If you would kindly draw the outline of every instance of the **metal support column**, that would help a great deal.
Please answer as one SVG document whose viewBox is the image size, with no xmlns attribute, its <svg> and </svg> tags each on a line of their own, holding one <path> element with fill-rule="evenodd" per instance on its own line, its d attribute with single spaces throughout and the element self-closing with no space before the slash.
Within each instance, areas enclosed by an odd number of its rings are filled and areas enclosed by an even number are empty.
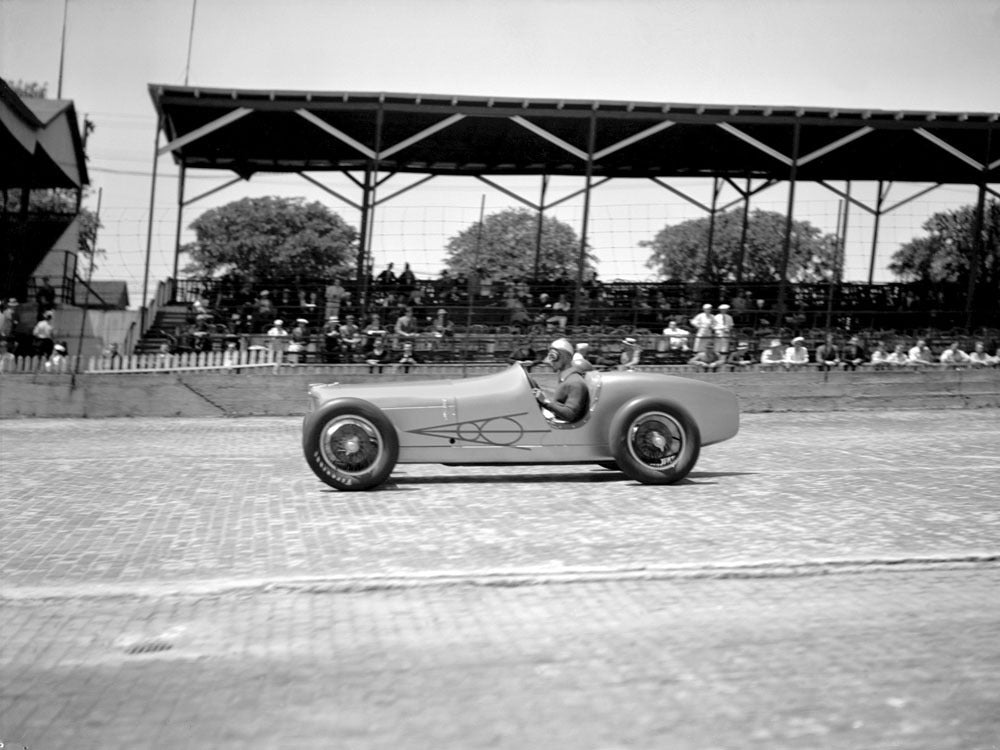
<svg viewBox="0 0 1000 750">
<path fill-rule="evenodd" d="M 186 166 L 182 160 L 180 167 L 180 171 L 178 185 L 178 205 L 175 238 L 174 256 L 172 274 L 172 278 L 176 281 L 178 275 L 179 255 L 181 251 L 180 239 L 182 227 L 182 216 L 184 205 L 186 174 Z"/>
<path fill-rule="evenodd" d="M 541 191 L 538 206 L 538 218 L 536 234 L 536 244 L 532 282 L 537 283 L 539 274 L 543 232 L 544 213 L 546 206 L 545 202 L 549 175 L 543 173 L 542 178 Z"/>
<path fill-rule="evenodd" d="M 795 193 L 800 143 L 800 124 L 796 121 L 793 132 L 793 143 L 789 181 L 789 191 L 785 233 L 783 245 L 777 305 L 777 312 L 783 317 L 785 310 L 788 282 L 788 275 L 787 270 L 790 257 Z"/>
<path fill-rule="evenodd" d="M 362 227 L 359 245 L 357 279 L 358 303 L 360 315 L 367 316 L 369 291 L 368 286 L 369 275 L 366 271 L 371 252 L 371 248 L 375 208 L 376 204 L 375 193 L 378 182 L 377 178 L 382 146 L 382 133 L 384 121 L 384 107 L 380 104 L 376 116 L 373 156 L 370 165 L 366 170 L 363 188 L 364 192 L 362 204 Z"/>
<path fill-rule="evenodd" d="M 883 206 L 891 183 L 888 187 L 884 187 L 884 182 L 879 179 L 877 187 L 877 194 L 876 205 L 874 211 L 872 241 L 868 280 L 869 287 L 873 285 L 874 272 L 877 252 L 877 246 Z"/>
<path fill-rule="evenodd" d="M 746 190 L 744 196 L 744 201 L 741 232 L 739 250 L 736 269 L 736 281 L 737 285 L 742 285 L 746 250 L 746 245 L 750 199 L 751 195 L 752 180 L 748 176 Z"/>
<path fill-rule="evenodd" d="M 580 247 L 578 262 L 576 290 L 574 300 L 573 322 L 574 326 L 579 324 L 580 303 L 583 283 L 583 273 L 586 260 L 586 254 L 589 220 L 591 185 L 593 174 L 594 155 L 596 140 L 596 112 L 591 112 L 588 140 L 584 201 Z"/>
<path fill-rule="evenodd" d="M 707 282 L 710 281 L 710 273 L 712 265 L 712 260 L 715 226 L 715 221 L 717 213 L 718 199 L 721 189 L 721 180 L 717 177 L 713 177 L 712 201 L 710 205 L 709 224 L 707 236 L 707 243 L 705 263 L 703 274 L 703 280 Z"/>
<path fill-rule="evenodd" d="M 158 116 L 155 132 L 150 194 L 150 200 L 148 218 L 147 239 L 142 296 L 140 300 L 140 336 L 146 332 L 146 318 L 148 306 L 148 290 L 153 226 L 155 206 L 156 184 L 158 170 L 159 150 L 158 146 L 160 134 L 163 124 L 163 116 Z"/>
<path fill-rule="evenodd" d="M 984 248 L 984 222 L 986 186 L 984 173 L 983 180 L 978 187 L 978 193 L 974 216 L 972 251 L 969 263 L 968 285 L 966 294 L 965 327 L 971 329 L 975 308 L 976 290 L 979 268 Z"/>
</svg>

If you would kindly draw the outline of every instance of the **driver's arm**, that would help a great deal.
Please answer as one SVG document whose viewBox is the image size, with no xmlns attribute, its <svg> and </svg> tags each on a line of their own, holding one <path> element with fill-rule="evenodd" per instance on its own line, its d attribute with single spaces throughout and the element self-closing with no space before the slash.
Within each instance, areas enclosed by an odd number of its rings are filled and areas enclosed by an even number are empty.
<svg viewBox="0 0 1000 750">
<path fill-rule="evenodd" d="M 558 390 L 555 398 L 542 404 L 561 420 L 574 421 L 580 417 L 585 407 L 585 401 L 587 394 L 586 385 L 581 381 L 567 382 Z"/>
</svg>

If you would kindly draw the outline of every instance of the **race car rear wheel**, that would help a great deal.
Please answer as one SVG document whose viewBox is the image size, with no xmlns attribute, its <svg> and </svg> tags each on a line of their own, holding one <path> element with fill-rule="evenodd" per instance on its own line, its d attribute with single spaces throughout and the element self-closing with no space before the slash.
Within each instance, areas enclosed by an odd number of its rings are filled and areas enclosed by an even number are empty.
<svg viewBox="0 0 1000 750">
<path fill-rule="evenodd" d="M 382 411 L 367 402 L 356 399 L 339 399 L 325 405 L 305 419 L 303 434 L 303 447 L 306 460 L 312 470 L 322 481 L 339 490 L 348 491 L 366 490 L 378 486 L 388 479 L 398 459 L 399 445 L 396 430 Z"/>
<path fill-rule="evenodd" d="M 700 453 L 700 432 L 692 417 L 684 410 L 673 404 L 650 400 L 644 400 L 627 405 L 613 420 L 610 433 L 610 445 L 620 470 L 633 480 L 648 484 L 671 484 L 683 479 L 695 465 Z"/>
</svg>

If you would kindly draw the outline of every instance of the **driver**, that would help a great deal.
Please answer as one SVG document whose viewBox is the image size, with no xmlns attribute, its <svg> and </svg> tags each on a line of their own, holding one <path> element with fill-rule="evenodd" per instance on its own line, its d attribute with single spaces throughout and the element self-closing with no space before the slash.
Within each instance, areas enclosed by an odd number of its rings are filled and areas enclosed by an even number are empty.
<svg viewBox="0 0 1000 750">
<path fill-rule="evenodd" d="M 585 415 L 588 403 L 588 391 L 583 375 L 573 364 L 574 347 L 566 338 L 560 338 L 550 344 L 544 363 L 548 364 L 558 375 L 558 385 L 554 393 L 550 396 L 537 386 L 533 387 L 532 392 L 539 404 L 553 413 L 558 419 L 573 423 Z"/>
</svg>

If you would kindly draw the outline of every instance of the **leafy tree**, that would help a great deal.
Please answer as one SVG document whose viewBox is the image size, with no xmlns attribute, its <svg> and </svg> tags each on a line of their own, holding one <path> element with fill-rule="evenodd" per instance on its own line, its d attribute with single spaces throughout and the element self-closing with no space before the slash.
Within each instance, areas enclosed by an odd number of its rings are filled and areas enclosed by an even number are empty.
<svg viewBox="0 0 1000 750">
<path fill-rule="evenodd" d="M 486 216 L 481 225 L 478 221 L 448 240 L 446 247 L 446 265 L 451 274 L 467 273 L 480 268 L 488 272 L 493 279 L 531 279 L 535 271 L 535 260 L 538 235 L 538 214 L 528 209 L 511 208 Z M 579 261 L 580 241 L 572 227 L 550 216 L 543 216 L 539 268 L 542 273 L 549 272 L 575 278 Z M 585 270 L 593 270 L 594 256 L 587 252 L 585 259 Z"/>
<path fill-rule="evenodd" d="M 666 226 L 652 240 L 639 242 L 640 246 L 650 248 L 653 252 L 645 265 L 667 278 L 685 282 L 704 281 L 720 283 L 736 280 L 739 260 L 743 215 L 741 208 L 716 215 L 712 244 L 711 258 L 706 274 L 706 255 L 708 247 L 709 217 L 704 217 Z M 780 280 L 786 219 L 783 214 L 756 209 L 748 217 L 742 280 L 748 282 L 771 282 Z M 790 280 L 800 282 L 815 282 L 829 279 L 836 268 L 838 244 L 836 235 L 826 234 L 806 221 L 793 221 L 787 274 Z"/>
<path fill-rule="evenodd" d="M 963 282 L 968 281 L 974 250 L 975 207 L 971 205 L 934 214 L 921 226 L 929 235 L 915 238 L 901 246 L 894 254 L 888 269 L 902 280 L 933 284 Z M 990 200 L 984 204 L 983 229 L 983 246 L 977 271 L 977 284 L 980 288 L 997 289 L 1000 285 L 1000 201 Z"/>
<path fill-rule="evenodd" d="M 19 79 L 14 82 L 8 82 L 9 87 L 22 98 L 47 98 L 47 91 L 48 83 L 39 84 L 38 82 L 30 81 L 24 81 Z"/>
<path fill-rule="evenodd" d="M 240 279 L 312 278 L 325 279 L 345 272 L 353 265 L 356 254 L 357 231 L 320 202 L 305 202 L 305 198 L 287 198 L 271 196 L 242 199 L 205 212 L 190 224 L 197 239 L 181 248 L 190 255 L 190 264 L 184 269 L 187 274 L 210 276 L 228 274 Z"/>
</svg>

